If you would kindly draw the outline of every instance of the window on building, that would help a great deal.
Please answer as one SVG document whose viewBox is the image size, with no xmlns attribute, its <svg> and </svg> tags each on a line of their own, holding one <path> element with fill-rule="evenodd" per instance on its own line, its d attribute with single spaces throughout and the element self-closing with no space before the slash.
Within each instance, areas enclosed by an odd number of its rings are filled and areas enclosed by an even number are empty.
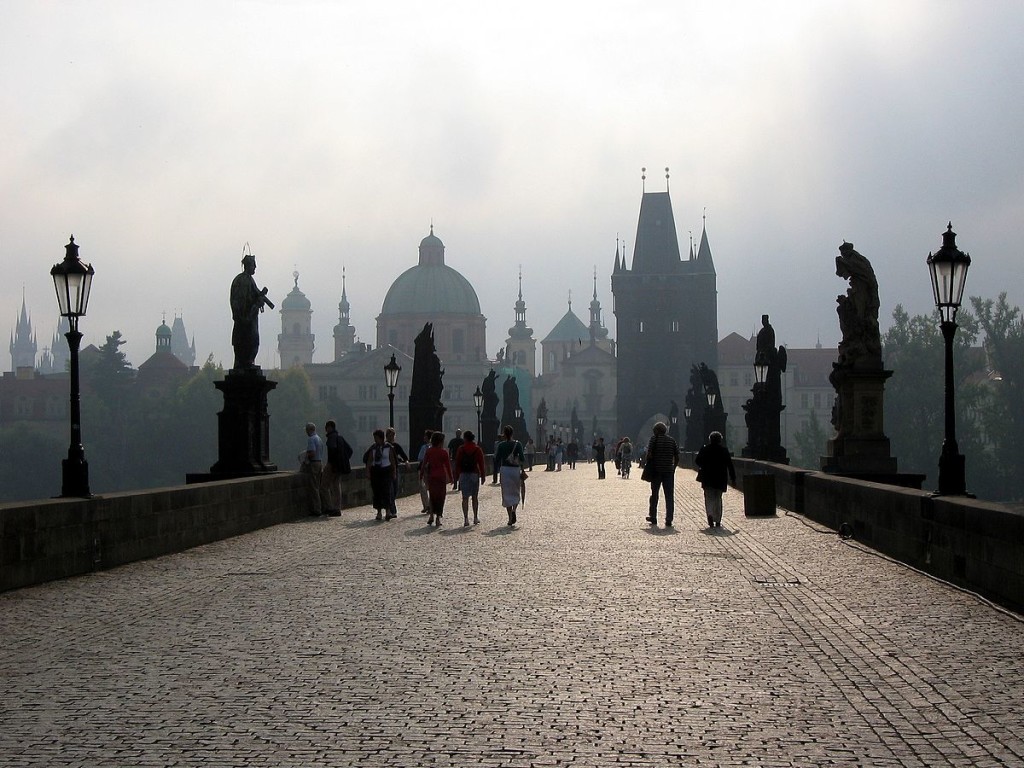
<svg viewBox="0 0 1024 768">
<path fill-rule="evenodd" d="M 387 343 L 391 346 L 397 348 L 398 344 L 398 334 L 397 330 L 393 329 L 388 331 L 387 338 Z"/>
<path fill-rule="evenodd" d="M 814 407 L 817 409 L 821 407 L 822 401 L 821 393 L 816 392 L 813 396 Z"/>
<path fill-rule="evenodd" d="M 452 349 L 454 354 L 458 354 L 460 355 L 465 353 L 465 333 L 463 329 L 453 329 L 452 334 Z"/>
<path fill-rule="evenodd" d="M 752 373 L 748 372 L 744 374 L 744 386 L 750 387 L 753 384 Z"/>
<path fill-rule="evenodd" d="M 645 321 L 642 320 L 638 321 L 638 332 L 643 334 L 644 330 L 644 322 Z"/>
<path fill-rule="evenodd" d="M 361 400 L 366 400 L 368 397 L 368 390 L 367 385 L 361 384 L 358 388 L 358 398 Z"/>
<path fill-rule="evenodd" d="M 800 400 L 801 408 L 806 409 L 809 407 L 809 398 L 807 393 L 801 393 Z"/>
<path fill-rule="evenodd" d="M 730 372 L 729 381 L 731 386 L 739 386 L 739 376 L 738 372 Z"/>
<path fill-rule="evenodd" d="M 680 322 L 674 319 L 671 323 L 671 332 L 675 333 L 680 331 Z"/>
</svg>

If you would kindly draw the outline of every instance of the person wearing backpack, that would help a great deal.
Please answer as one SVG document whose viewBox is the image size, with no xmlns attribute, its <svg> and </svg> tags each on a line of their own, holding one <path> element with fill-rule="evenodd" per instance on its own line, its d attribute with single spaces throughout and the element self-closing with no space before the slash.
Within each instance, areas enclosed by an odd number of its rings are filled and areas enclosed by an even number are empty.
<svg viewBox="0 0 1024 768">
<path fill-rule="evenodd" d="M 473 523 L 478 525 L 479 489 L 481 480 L 486 474 L 486 468 L 483 450 L 476 444 L 473 432 L 467 430 L 462 434 L 463 443 L 456 449 L 454 465 L 458 476 L 458 485 L 462 492 L 462 507 L 464 514 L 464 527 L 469 525 L 468 513 L 470 500 L 472 500 L 473 516 Z"/>
</svg>

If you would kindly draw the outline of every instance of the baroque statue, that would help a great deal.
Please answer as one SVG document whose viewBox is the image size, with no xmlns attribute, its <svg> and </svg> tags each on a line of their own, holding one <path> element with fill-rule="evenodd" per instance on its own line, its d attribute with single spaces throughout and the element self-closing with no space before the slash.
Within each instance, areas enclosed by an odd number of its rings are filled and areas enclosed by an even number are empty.
<svg viewBox="0 0 1024 768">
<path fill-rule="evenodd" d="M 256 259 L 251 253 L 246 253 L 242 260 L 243 271 L 233 279 L 230 290 L 230 303 L 233 321 L 233 327 L 231 340 L 234 352 L 233 371 L 250 371 L 256 369 L 255 361 L 259 350 L 259 315 L 267 305 L 272 309 L 275 306 L 267 296 L 267 288 L 259 289 L 253 277 L 256 270 Z"/>
</svg>

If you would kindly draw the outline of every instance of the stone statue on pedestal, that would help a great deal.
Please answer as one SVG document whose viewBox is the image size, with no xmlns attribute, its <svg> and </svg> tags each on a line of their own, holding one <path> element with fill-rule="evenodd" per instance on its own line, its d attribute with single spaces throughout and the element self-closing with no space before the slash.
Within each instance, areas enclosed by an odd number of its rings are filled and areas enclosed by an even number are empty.
<svg viewBox="0 0 1024 768">
<path fill-rule="evenodd" d="M 884 383 L 893 373 L 883 369 L 878 314 L 880 305 L 877 279 L 869 261 L 855 250 L 851 243 L 843 242 L 835 259 L 836 275 L 850 281 L 846 293 L 837 297 L 837 310 L 842 336 L 838 349 L 839 354 L 829 378 L 836 392 L 831 421 L 836 433 L 827 443 L 827 455 L 821 459 L 822 470 L 830 473 L 919 488 L 923 475 L 898 474 L 896 458 L 891 455 L 890 442 L 884 432 Z"/>
</svg>

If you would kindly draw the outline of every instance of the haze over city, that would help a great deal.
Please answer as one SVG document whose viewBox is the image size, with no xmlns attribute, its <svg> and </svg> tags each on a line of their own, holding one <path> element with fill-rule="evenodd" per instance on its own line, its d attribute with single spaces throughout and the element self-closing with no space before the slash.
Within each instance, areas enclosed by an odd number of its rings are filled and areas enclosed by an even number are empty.
<svg viewBox="0 0 1024 768">
<path fill-rule="evenodd" d="M 446 261 L 473 283 L 488 321 L 488 354 L 496 354 L 511 324 L 520 266 L 529 324 L 542 339 L 564 313 L 570 290 L 575 312 L 585 319 L 595 274 L 608 328 L 616 335 L 609 280 L 618 237 L 631 260 L 645 166 L 647 191 L 665 190 L 667 165 L 680 246 L 700 237 L 704 214 L 718 276 L 719 335 L 752 332 L 769 312 L 781 343 L 797 347 L 839 341 L 834 296 L 846 289 L 832 262 L 845 239 L 872 261 L 880 284 L 882 329 L 897 302 L 916 314 L 933 308 L 925 257 L 938 248 L 949 219 L 973 261 L 966 292 L 1024 303 L 1020 248 L 1024 201 L 1022 5 L 1012 2 L 807 2 L 703 4 L 655 1 L 640 4 L 529 2 L 511 8 L 475 3 L 226 3 L 37 2 L 5 5 L 0 33 L 0 262 L 0 334 L 11 335 L 24 295 L 42 350 L 57 326 L 50 270 L 72 233 L 96 271 L 92 300 L 81 328 L 90 344 L 119 328 L 136 367 L 150 355 L 160 318 L 182 314 L 199 356 L 231 364 L 228 288 L 247 242 L 258 259 L 257 281 L 278 304 L 292 287 L 294 270 L 314 309 L 315 362 L 330 360 L 344 266 L 354 325 L 362 341 L 376 345 L 374 321 L 391 281 L 417 261 L 417 245 L 432 225 L 446 246 Z M 274 367 L 279 314 L 263 315 L 260 365 Z"/>
</svg>

